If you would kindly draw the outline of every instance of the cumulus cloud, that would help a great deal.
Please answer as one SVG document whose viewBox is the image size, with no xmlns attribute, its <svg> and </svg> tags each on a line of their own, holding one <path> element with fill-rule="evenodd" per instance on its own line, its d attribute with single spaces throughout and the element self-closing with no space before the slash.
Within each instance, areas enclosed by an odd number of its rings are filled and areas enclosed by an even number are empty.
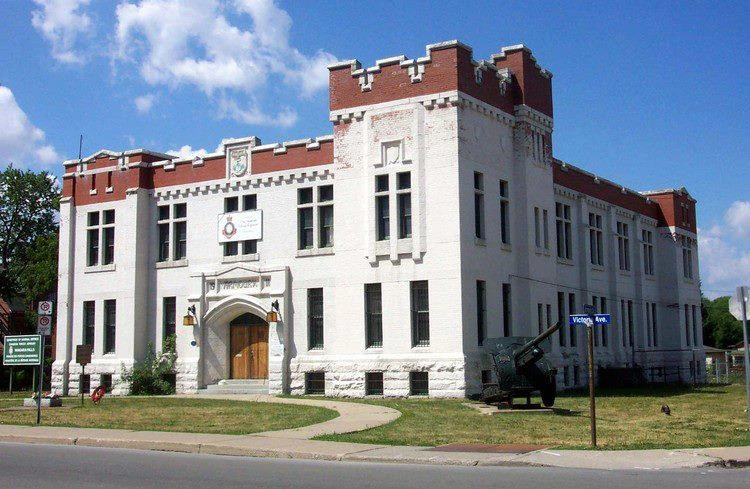
<svg viewBox="0 0 750 489">
<path fill-rule="evenodd" d="M 204 156 L 210 153 L 203 148 L 194 150 L 190 145 L 185 145 L 177 150 L 170 150 L 166 152 L 168 154 L 180 159 L 192 159 L 197 156 Z"/>
<path fill-rule="evenodd" d="M 699 238 L 698 243 L 702 285 L 706 295 L 712 297 L 730 294 L 739 285 L 750 285 L 750 249 L 745 242 L 735 239 L 739 237 L 735 231 L 738 216 L 744 215 L 737 209 L 742 209 L 747 202 L 736 201 L 732 204 L 726 214 L 723 225 L 715 225 L 707 229 L 699 229 Z"/>
<path fill-rule="evenodd" d="M 53 146 L 46 142 L 45 132 L 33 125 L 24 111 L 19 107 L 12 92 L 8 87 L 0 86 L 0 134 L 0 168 L 12 163 L 24 167 L 45 167 L 60 162 L 61 158 Z"/>
<path fill-rule="evenodd" d="M 741 237 L 746 238 L 750 238 L 750 201 L 737 201 L 732 203 L 725 215 L 725 219 L 732 232 Z"/>
<path fill-rule="evenodd" d="M 151 94 L 147 94 L 145 95 L 139 96 L 134 99 L 134 103 L 138 112 L 141 113 L 148 113 L 151 109 L 155 101 L 155 95 Z"/>
<path fill-rule="evenodd" d="M 32 12 L 32 26 L 44 36 L 51 45 L 53 57 L 60 62 L 70 64 L 80 64 L 85 62 L 85 57 L 78 48 L 77 42 L 80 37 L 89 34 L 92 29 L 92 20 L 85 10 L 91 0 L 33 0 L 39 8 Z"/>
<path fill-rule="evenodd" d="M 116 19 L 114 61 L 139 65 L 142 78 L 151 86 L 193 86 L 221 104 L 221 116 L 250 124 L 290 126 L 296 122 L 297 116 L 293 109 L 285 108 L 276 114 L 266 113 L 258 102 L 258 94 L 277 79 L 294 88 L 299 96 L 308 97 L 327 86 L 328 76 L 326 65 L 337 59 L 331 54 L 321 50 L 308 57 L 289 43 L 292 18 L 271 0 L 235 0 L 231 1 L 205 0 L 198 2 L 183 0 L 142 0 L 136 3 L 124 2 L 116 7 Z M 250 18 L 252 26 L 242 20 Z"/>
</svg>

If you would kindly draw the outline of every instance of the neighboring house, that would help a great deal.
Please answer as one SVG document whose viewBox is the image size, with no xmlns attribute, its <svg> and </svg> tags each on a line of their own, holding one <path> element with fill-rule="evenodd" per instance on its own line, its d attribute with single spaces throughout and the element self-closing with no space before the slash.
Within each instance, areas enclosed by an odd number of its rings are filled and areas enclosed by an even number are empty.
<svg viewBox="0 0 750 489">
<path fill-rule="evenodd" d="M 706 357 L 705 362 L 707 366 L 710 365 L 722 364 L 726 363 L 726 355 L 730 350 L 719 349 L 711 346 L 704 345 L 704 349 Z"/>
<path fill-rule="evenodd" d="M 166 336 L 177 334 L 177 391 L 192 392 L 225 379 L 257 379 L 271 393 L 451 397 L 477 393 L 491 366 L 481 347 L 486 337 L 533 335 L 589 304 L 613 316 L 612 326 L 595 328 L 596 363 L 605 366 L 659 365 L 705 376 L 696 239 L 695 201 L 684 188 L 640 193 L 554 158 L 552 77 L 523 45 L 509 47 L 485 60 L 473 60 L 471 47 L 455 41 L 428 46 L 422 58 L 391 57 L 365 69 L 355 60 L 329 66 L 331 135 L 263 145 L 257 137 L 224 140 L 216 153 L 185 159 L 141 149 L 118 152 L 102 150 L 83 159 L 66 161 L 60 212 L 59 307 L 53 386 L 70 394 L 77 392 L 80 368 L 75 362 L 75 345 L 93 344 L 90 385 L 111 381 L 115 394 L 127 390 L 120 372 L 145 357 L 149 341 L 160 349 Z M 558 367 L 560 388 L 586 385 L 585 331 L 567 325 L 553 337 L 550 356 Z"/>
<path fill-rule="evenodd" d="M 745 349 L 745 345 L 743 341 L 738 343 L 730 346 L 730 352 L 731 364 L 734 370 L 743 371 L 745 367 L 744 363 Z"/>
</svg>

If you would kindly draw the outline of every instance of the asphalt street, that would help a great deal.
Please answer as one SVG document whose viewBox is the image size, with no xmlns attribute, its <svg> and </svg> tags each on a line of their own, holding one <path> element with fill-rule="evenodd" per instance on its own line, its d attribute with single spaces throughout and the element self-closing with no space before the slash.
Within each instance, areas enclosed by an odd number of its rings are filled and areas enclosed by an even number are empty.
<svg viewBox="0 0 750 489">
<path fill-rule="evenodd" d="M 208 455 L 82 447 L 0 443 L 0 488 L 32 488 L 161 488 L 294 488 L 298 487 L 321 488 L 406 488 L 427 487 L 431 489 L 468 487 L 475 488 L 538 488 L 575 489 L 605 487 L 609 489 L 655 487 L 662 489 L 748 488 L 750 469 L 694 469 L 679 471 L 606 471 L 533 467 L 467 467 L 333 462 L 212 456 Z"/>
</svg>

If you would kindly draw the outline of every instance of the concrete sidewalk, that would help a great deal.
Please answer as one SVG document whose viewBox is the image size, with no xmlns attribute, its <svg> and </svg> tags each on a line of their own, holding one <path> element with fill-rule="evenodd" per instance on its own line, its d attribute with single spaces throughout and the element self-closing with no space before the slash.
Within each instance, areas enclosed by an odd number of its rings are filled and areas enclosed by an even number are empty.
<svg viewBox="0 0 750 489">
<path fill-rule="evenodd" d="M 720 466 L 747 466 L 750 462 L 750 447 L 666 450 L 604 451 L 570 450 L 540 450 L 523 454 L 430 451 L 428 447 L 389 446 L 319 441 L 283 436 L 274 436 L 273 432 L 254 435 L 224 435 L 53 427 L 37 427 L 0 425 L 0 442 L 34 443 L 153 450 L 241 456 L 354 461 L 389 462 L 475 466 L 504 465 L 521 465 L 567 467 L 614 470 L 655 470 Z"/>
</svg>

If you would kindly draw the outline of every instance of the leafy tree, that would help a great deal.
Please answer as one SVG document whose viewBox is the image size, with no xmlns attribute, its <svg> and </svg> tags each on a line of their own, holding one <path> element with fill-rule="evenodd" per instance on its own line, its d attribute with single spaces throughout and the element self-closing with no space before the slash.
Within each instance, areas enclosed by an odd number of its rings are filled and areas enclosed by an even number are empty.
<svg viewBox="0 0 750 489">
<path fill-rule="evenodd" d="M 159 353 L 155 352 L 153 344 L 149 342 L 147 353 L 143 361 L 136 363 L 131 370 L 122 366 L 122 380 L 130 384 L 130 395 L 166 395 L 175 393 L 174 385 L 170 381 L 174 376 L 177 355 L 176 350 L 176 335 L 170 335 L 164 339 L 163 351 Z"/>
<path fill-rule="evenodd" d="M 28 300 L 33 300 L 51 287 L 55 280 L 57 267 L 56 249 L 58 224 L 56 218 L 56 212 L 59 208 L 60 192 L 54 176 L 44 171 L 37 173 L 30 170 L 20 170 L 11 165 L 0 172 L 0 296 L 11 297 L 23 297 Z M 32 277 L 31 272 L 42 275 Z"/>
<path fill-rule="evenodd" d="M 742 327 L 741 322 L 734 318 L 729 311 L 729 296 L 711 300 L 703 297 L 701 306 L 703 321 L 704 342 L 708 345 L 720 348 L 726 348 L 733 344 L 739 343 L 743 338 Z"/>
</svg>

